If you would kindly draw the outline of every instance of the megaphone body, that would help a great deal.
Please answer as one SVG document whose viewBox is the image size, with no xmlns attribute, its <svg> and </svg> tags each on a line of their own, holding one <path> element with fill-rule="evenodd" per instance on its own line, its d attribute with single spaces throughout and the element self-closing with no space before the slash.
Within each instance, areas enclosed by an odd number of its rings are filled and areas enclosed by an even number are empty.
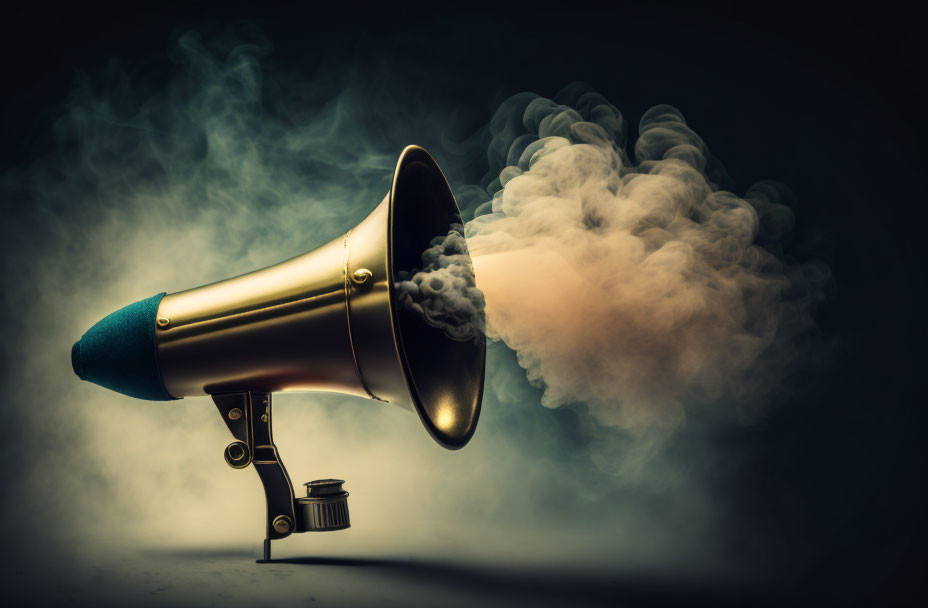
<svg viewBox="0 0 928 608">
<path fill-rule="evenodd" d="M 422 148 L 410 146 L 401 153 L 387 197 L 355 228 L 312 251 L 264 269 L 186 291 L 149 298 L 113 313 L 91 328 L 72 348 L 72 366 L 81 378 L 134 397 L 159 401 L 211 394 L 237 441 L 226 448 L 225 459 L 235 469 L 254 464 L 264 483 L 268 501 L 268 529 L 264 559 L 270 559 L 270 540 L 303 531 L 347 528 L 346 494 L 335 479 L 308 483 L 308 497 L 296 499 L 271 436 L 270 394 L 281 391 L 331 391 L 386 402 L 417 412 L 429 434 L 441 445 L 453 450 L 464 446 L 473 435 L 480 412 L 484 377 L 485 343 L 482 337 L 458 340 L 426 322 L 420 313 L 399 303 L 395 285 L 397 272 L 415 269 L 433 238 L 444 234 L 462 219 L 450 189 L 436 162 Z"/>
</svg>

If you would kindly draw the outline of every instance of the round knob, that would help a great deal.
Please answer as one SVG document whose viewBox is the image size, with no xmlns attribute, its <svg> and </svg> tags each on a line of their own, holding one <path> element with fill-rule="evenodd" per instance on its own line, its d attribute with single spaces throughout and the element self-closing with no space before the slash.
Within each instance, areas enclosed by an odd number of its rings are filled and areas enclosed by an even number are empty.
<svg viewBox="0 0 928 608">
<path fill-rule="evenodd" d="M 224 451 L 224 457 L 228 465 L 234 468 L 244 468 L 251 462 L 251 458 L 248 447 L 245 443 L 238 441 L 229 444 Z"/>
</svg>

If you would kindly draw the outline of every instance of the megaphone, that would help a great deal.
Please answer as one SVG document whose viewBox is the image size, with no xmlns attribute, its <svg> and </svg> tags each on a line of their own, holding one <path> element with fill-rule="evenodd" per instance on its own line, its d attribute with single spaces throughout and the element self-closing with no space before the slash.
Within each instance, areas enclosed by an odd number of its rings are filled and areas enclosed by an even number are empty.
<svg viewBox="0 0 928 608">
<path fill-rule="evenodd" d="M 299 532 L 335 530 L 350 527 L 346 495 L 341 480 L 324 479 L 307 483 L 307 496 L 297 498 L 272 437 L 271 393 L 282 391 L 330 391 L 386 402 L 416 412 L 430 435 L 444 448 L 461 449 L 472 437 L 479 417 L 484 383 L 485 338 L 456 339 L 426 322 L 421 314 L 399 304 L 396 284 L 398 273 L 416 268 L 431 240 L 463 222 L 453 194 L 437 163 L 423 148 L 409 145 L 400 155 L 387 196 L 358 226 L 317 249 L 269 267 L 223 281 L 168 295 L 163 293 L 122 308 L 93 325 L 72 348 L 72 365 L 79 378 L 133 397 L 151 400 L 168 400 L 210 394 L 235 440 L 225 448 L 224 460 L 235 469 L 254 465 L 266 490 L 267 514 L 264 561 L 270 561 L 271 541 Z"/>
</svg>

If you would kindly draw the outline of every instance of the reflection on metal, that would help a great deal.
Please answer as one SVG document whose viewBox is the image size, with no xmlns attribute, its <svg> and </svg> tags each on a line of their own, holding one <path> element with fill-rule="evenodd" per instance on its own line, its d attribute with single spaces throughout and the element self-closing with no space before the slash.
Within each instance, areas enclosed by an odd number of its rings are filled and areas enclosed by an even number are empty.
<svg viewBox="0 0 928 608">
<path fill-rule="evenodd" d="M 435 161 L 421 147 L 409 146 L 399 157 L 391 188 L 381 203 L 354 229 L 312 251 L 261 270 L 163 297 L 157 315 L 155 338 L 160 371 L 167 391 L 176 398 L 210 394 L 236 441 L 225 449 L 225 461 L 237 469 L 253 463 L 264 485 L 268 510 L 264 558 L 270 560 L 270 542 L 295 532 L 333 530 L 349 527 L 346 493 L 337 479 L 307 483 L 308 496 L 295 500 L 292 485 L 273 442 L 270 393 L 277 391 L 316 390 L 366 397 L 416 411 L 430 435 L 445 448 L 460 449 L 472 438 L 479 417 L 484 381 L 485 340 L 460 341 L 425 323 L 419 314 L 398 306 L 394 283 L 398 271 L 417 268 L 433 237 L 447 234 L 451 224 L 463 223 L 449 186 Z"/>
<path fill-rule="evenodd" d="M 365 268 L 361 268 L 352 272 L 351 278 L 354 283 L 358 285 L 362 285 L 368 281 L 374 275 L 369 269 Z"/>
<path fill-rule="evenodd" d="M 462 220 L 447 182 L 434 160 L 422 149 L 411 145 L 400 156 L 390 192 L 365 220 L 349 232 L 312 251 L 267 268 L 216 283 L 165 296 L 159 305 L 156 338 L 159 366 L 166 389 L 174 397 L 225 393 L 246 390 L 266 392 L 304 390 L 328 391 L 371 398 L 417 411 L 430 434 L 443 446 L 454 450 L 466 444 L 476 428 L 483 388 L 484 340 L 457 341 L 425 323 L 418 314 L 397 306 L 393 281 L 398 270 L 409 270 L 421 264 L 421 256 L 434 236 L 446 234 L 451 224 Z"/>
</svg>

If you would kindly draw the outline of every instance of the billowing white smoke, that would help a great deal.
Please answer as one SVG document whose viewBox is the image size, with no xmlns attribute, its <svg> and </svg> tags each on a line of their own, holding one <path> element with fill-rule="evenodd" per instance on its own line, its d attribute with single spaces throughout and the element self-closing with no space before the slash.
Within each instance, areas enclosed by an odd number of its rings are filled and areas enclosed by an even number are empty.
<svg viewBox="0 0 928 608">
<path fill-rule="evenodd" d="M 473 267 L 470 263 L 463 225 L 453 224 L 447 235 L 434 238 L 422 256 L 423 268 L 410 271 L 399 271 L 397 285 L 400 304 L 419 313 L 431 325 L 441 329 L 453 339 L 464 340 L 476 338 L 483 335 L 485 328 L 484 316 L 485 302 L 482 292 L 476 287 Z"/>
<path fill-rule="evenodd" d="M 704 142 L 671 106 L 656 106 L 642 117 L 633 165 L 624 152 L 626 124 L 618 110 L 596 93 L 585 93 L 571 108 L 539 97 L 526 104 L 515 97 L 494 120 L 492 150 L 506 159 L 491 200 L 479 207 L 466 229 L 479 285 L 486 295 L 489 333 L 515 350 L 531 381 L 544 389 L 543 404 L 552 407 L 583 401 L 601 423 L 632 429 L 672 427 L 682 420 L 686 403 L 762 403 L 765 391 L 780 378 L 791 353 L 790 341 L 811 323 L 812 292 L 823 275 L 821 266 L 800 267 L 779 253 L 792 227 L 792 212 L 777 201 L 777 186 L 761 183 L 742 198 L 721 189 L 706 175 L 711 158 Z M 522 111 L 521 130 L 513 118 L 513 106 Z"/>
</svg>

